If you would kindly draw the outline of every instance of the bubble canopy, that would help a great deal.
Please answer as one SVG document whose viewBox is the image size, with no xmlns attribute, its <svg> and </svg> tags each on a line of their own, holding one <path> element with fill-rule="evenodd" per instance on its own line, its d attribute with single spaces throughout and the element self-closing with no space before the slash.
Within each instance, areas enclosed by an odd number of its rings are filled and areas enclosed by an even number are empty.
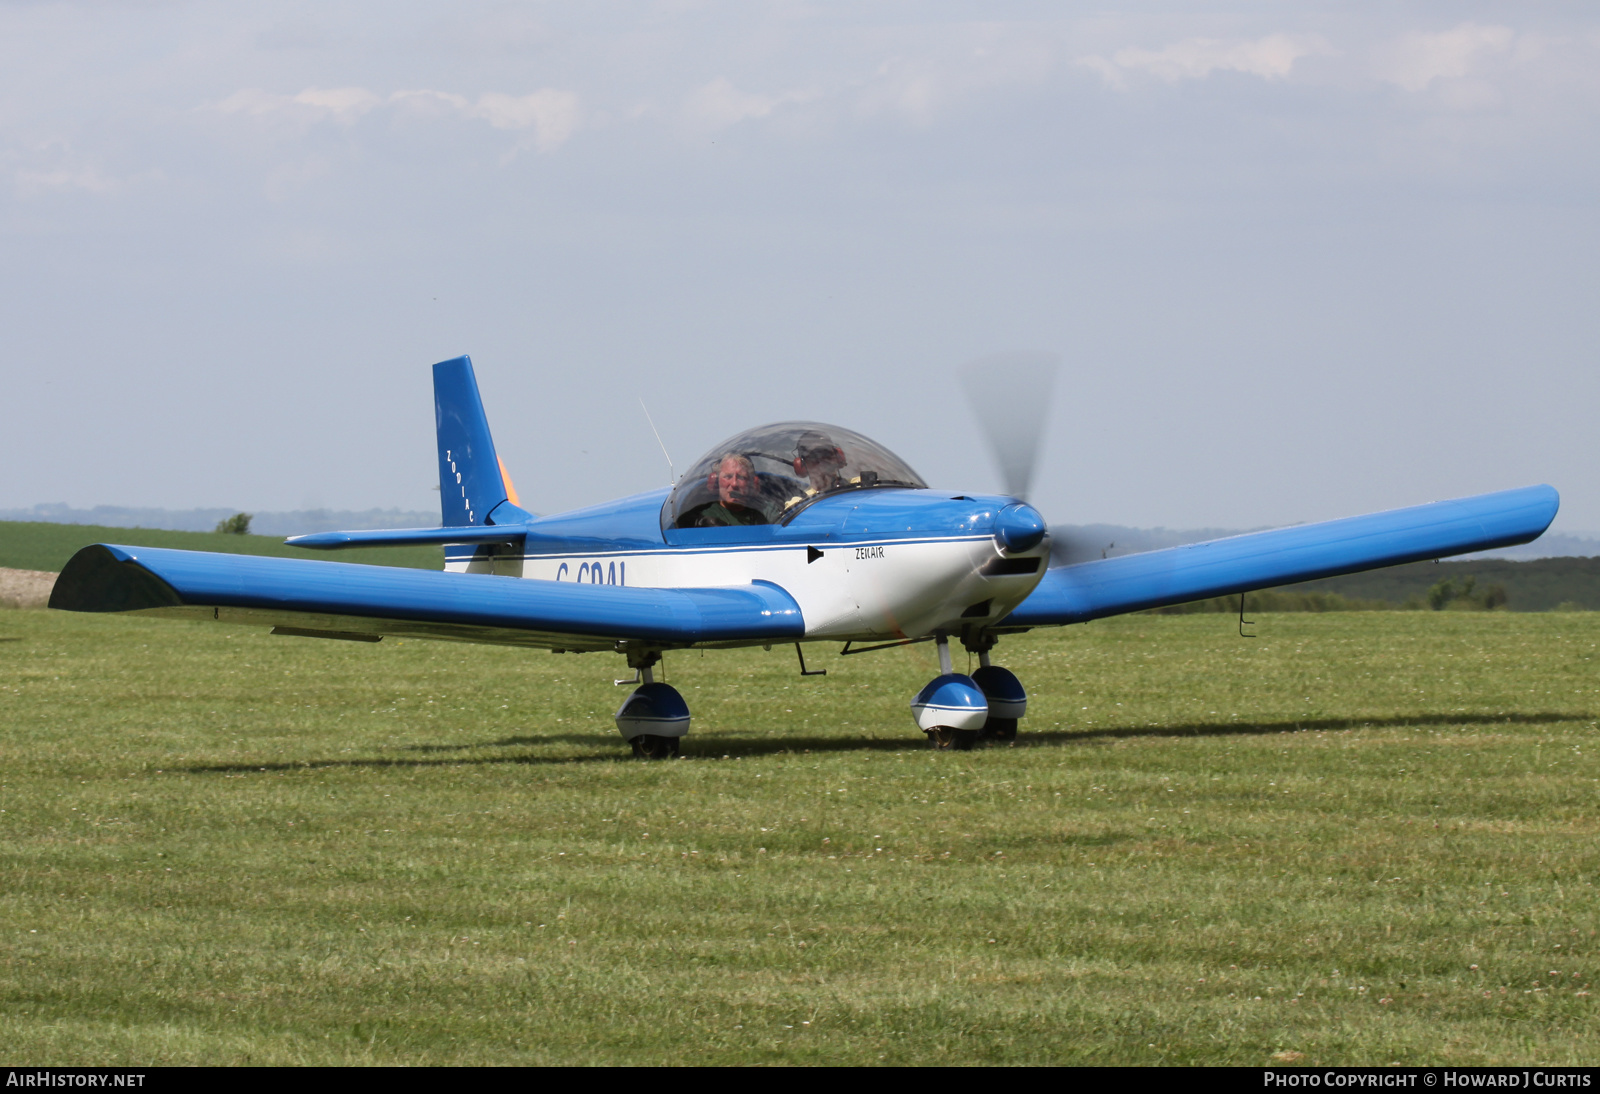
<svg viewBox="0 0 1600 1094">
<path fill-rule="evenodd" d="M 662 508 L 662 529 L 786 523 L 817 498 L 845 491 L 879 487 L 926 488 L 926 484 L 905 462 L 884 447 L 854 431 L 818 422 L 788 421 L 763 426 L 734 435 L 705 454 L 681 478 Z"/>
</svg>

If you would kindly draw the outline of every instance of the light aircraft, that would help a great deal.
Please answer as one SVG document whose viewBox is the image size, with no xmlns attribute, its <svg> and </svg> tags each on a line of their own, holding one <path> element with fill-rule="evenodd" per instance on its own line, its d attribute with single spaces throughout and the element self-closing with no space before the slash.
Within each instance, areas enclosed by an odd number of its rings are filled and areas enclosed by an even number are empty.
<svg viewBox="0 0 1600 1094">
<path fill-rule="evenodd" d="M 834 642 L 850 654 L 911 642 L 934 641 L 942 671 L 910 700 L 916 725 L 939 748 L 968 749 L 981 738 L 1013 739 L 1028 702 L 1020 680 L 990 658 L 1001 638 L 1029 630 L 1408 562 L 1529 542 L 1549 527 L 1560 501 L 1554 488 L 1542 485 L 1050 568 L 1051 536 L 1041 515 L 1023 499 L 1038 441 L 996 419 L 992 430 L 1010 494 L 984 495 L 931 489 L 902 459 L 857 432 L 815 422 L 783 422 L 740 433 L 714 447 L 672 486 L 568 513 L 536 517 L 522 507 L 495 449 L 470 360 L 462 357 L 433 365 L 442 520 L 438 528 L 317 533 L 286 541 L 311 550 L 438 543 L 446 550 L 444 572 L 99 544 L 81 549 L 62 571 L 50 598 L 51 608 L 197 618 L 271 626 L 274 634 L 374 642 L 396 636 L 623 655 L 638 684 L 615 714 L 616 728 L 641 758 L 675 756 L 691 718 L 681 694 L 652 675 L 664 651 L 794 644 L 805 674 L 803 642 Z M 973 385 L 1004 409 L 1006 379 L 1038 370 L 1038 359 L 995 360 Z M 978 655 L 981 667 L 970 676 L 952 671 L 951 641 Z M 1012 401 L 1012 416 L 1042 420 L 1042 399 Z"/>
</svg>

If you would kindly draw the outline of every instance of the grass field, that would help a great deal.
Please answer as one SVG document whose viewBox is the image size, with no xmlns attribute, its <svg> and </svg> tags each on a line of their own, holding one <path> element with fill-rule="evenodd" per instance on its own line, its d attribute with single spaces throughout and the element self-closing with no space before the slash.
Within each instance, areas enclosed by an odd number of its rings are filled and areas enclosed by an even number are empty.
<svg viewBox="0 0 1600 1094">
<path fill-rule="evenodd" d="M 920 744 L 905 704 L 934 671 L 928 646 L 841 659 L 814 653 L 827 678 L 798 678 L 791 650 L 667 656 L 666 677 L 688 696 L 697 721 L 680 762 L 633 762 L 610 725 L 621 659 L 387 640 L 377 646 L 285 638 L 209 624 L 14 611 L 0 614 L 0 849 L 0 1039 L 13 1063 L 1274 1063 L 1594 1063 L 1600 719 L 1600 617 L 1584 613 L 1356 613 L 1263 615 L 1253 642 L 1221 616 L 1132 617 L 1010 639 L 1000 650 L 1034 695 L 1018 746 L 940 755 Z"/>
<path fill-rule="evenodd" d="M 191 532 L 34 522 L 0 522 L 0 567 L 40 571 L 59 572 L 76 551 L 89 544 L 100 543 L 325 560 L 430 569 L 443 569 L 443 549 L 435 547 L 371 548 L 331 551 L 314 551 L 284 545 L 282 537 Z"/>
</svg>

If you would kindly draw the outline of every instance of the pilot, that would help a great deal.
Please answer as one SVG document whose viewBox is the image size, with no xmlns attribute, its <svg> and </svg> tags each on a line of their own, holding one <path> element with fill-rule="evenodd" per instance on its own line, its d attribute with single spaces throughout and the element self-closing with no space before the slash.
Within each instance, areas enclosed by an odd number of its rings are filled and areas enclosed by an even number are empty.
<svg viewBox="0 0 1600 1094">
<path fill-rule="evenodd" d="M 704 507 L 696 514 L 695 525 L 701 527 L 760 525 L 770 523 L 769 518 L 756 504 L 760 486 L 758 477 L 753 464 L 747 456 L 729 452 L 718 461 L 717 469 L 708 478 L 708 487 L 717 495 L 717 501 Z"/>
<path fill-rule="evenodd" d="M 847 461 L 842 451 L 827 434 L 813 430 L 801 434 L 796 443 L 796 456 L 793 462 L 794 471 L 808 482 L 803 493 L 788 500 L 785 507 L 789 508 L 820 494 L 853 485 L 841 475 Z"/>
</svg>

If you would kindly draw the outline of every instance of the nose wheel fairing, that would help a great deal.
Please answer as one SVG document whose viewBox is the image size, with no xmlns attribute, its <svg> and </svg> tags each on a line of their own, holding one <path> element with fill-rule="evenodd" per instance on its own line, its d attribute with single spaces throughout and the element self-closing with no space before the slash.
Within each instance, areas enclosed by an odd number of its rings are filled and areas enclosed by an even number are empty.
<svg viewBox="0 0 1600 1094">
<path fill-rule="evenodd" d="M 947 635 L 939 634 L 936 643 L 942 673 L 919 691 L 910 704 L 915 721 L 936 748 L 943 750 L 968 750 L 979 740 L 1013 741 L 1016 737 L 1018 720 L 1026 713 L 1027 695 L 1019 680 L 1009 670 L 991 664 L 989 653 L 995 641 L 991 635 L 977 648 L 982 666 L 971 676 L 953 673 Z"/>
<path fill-rule="evenodd" d="M 974 731 L 982 729 L 990 714 L 984 692 L 966 675 L 950 673 L 941 675 L 925 685 L 911 701 L 911 710 L 919 728 L 926 732 L 941 727 Z"/>
<path fill-rule="evenodd" d="M 681 738 L 689 731 L 690 713 L 680 693 L 669 685 L 653 681 L 644 683 L 630 693 L 614 717 L 619 731 L 625 739 L 630 741 L 641 735 Z"/>
<path fill-rule="evenodd" d="M 990 664 L 984 664 L 972 674 L 973 683 L 983 692 L 987 703 L 990 719 L 1004 719 L 1014 723 L 1025 715 L 1027 706 L 1026 692 L 1017 677 L 1007 669 Z"/>
<path fill-rule="evenodd" d="M 628 695 L 614 716 L 615 723 L 623 738 L 629 742 L 636 757 L 654 759 L 678 756 L 681 739 L 690 729 L 690 712 L 681 694 L 672 686 L 653 680 L 653 668 L 660 658 L 659 651 L 635 650 L 629 653 L 630 667 L 636 668 L 643 682 Z"/>
</svg>

